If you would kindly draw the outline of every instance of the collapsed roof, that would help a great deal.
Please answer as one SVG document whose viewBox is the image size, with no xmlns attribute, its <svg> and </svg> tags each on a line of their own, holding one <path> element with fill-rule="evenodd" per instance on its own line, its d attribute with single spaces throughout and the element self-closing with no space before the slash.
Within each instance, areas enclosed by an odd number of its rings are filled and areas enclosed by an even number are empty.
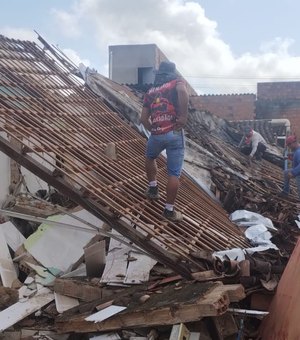
<svg viewBox="0 0 300 340">
<path fill-rule="evenodd" d="M 205 184 L 209 189 L 222 203 L 226 211 L 230 213 L 237 209 L 248 209 L 268 216 L 278 226 L 284 226 L 286 231 L 288 225 L 292 225 L 297 214 L 297 189 L 292 183 L 292 192 L 288 200 L 280 199 L 277 194 L 281 191 L 282 183 L 282 169 L 284 164 L 283 149 L 269 144 L 269 151 L 265 153 L 264 160 L 250 167 L 247 157 L 240 152 L 237 147 L 241 139 L 244 124 L 249 125 L 249 121 L 235 123 L 224 120 L 207 112 L 200 111 L 190 108 L 188 123 L 186 127 L 186 151 L 184 168 L 205 188 Z M 142 106 L 142 92 L 137 92 L 135 86 L 133 91 L 129 88 L 118 84 L 95 72 L 88 69 L 84 73 L 84 78 L 89 87 L 97 94 L 105 99 L 116 112 L 120 112 L 121 117 L 131 123 L 140 131 L 145 132 L 139 124 L 139 116 Z M 265 120 L 251 121 L 254 128 L 261 132 L 264 136 L 272 136 L 266 139 L 271 143 L 274 131 L 278 133 L 278 127 Z"/>
<path fill-rule="evenodd" d="M 190 263 L 197 269 L 202 267 L 191 254 L 201 249 L 220 250 L 235 247 L 247 247 L 248 243 L 228 217 L 224 209 L 207 195 L 189 176 L 183 175 L 177 201 L 178 209 L 184 213 L 184 221 L 180 224 L 164 221 L 161 216 L 167 178 L 165 171 L 165 159 L 161 156 L 158 160 L 158 179 L 162 187 L 162 200 L 150 203 L 144 196 L 144 191 L 147 184 L 144 172 L 144 152 L 146 140 L 115 113 L 104 99 L 98 96 L 67 69 L 34 43 L 26 41 L 12 40 L 0 35 L 0 127 L 3 133 L 0 139 L 0 150 L 96 216 L 106 222 L 141 248 L 151 256 L 168 265 L 182 275 L 189 278 L 191 272 Z M 112 156 L 109 150 L 114 150 Z"/>
<path fill-rule="evenodd" d="M 162 201 L 155 203 L 148 202 L 143 195 L 146 184 L 143 166 L 145 139 L 140 132 L 146 133 L 139 124 L 142 95 L 125 86 L 121 86 L 94 72 L 85 72 L 84 83 L 73 75 L 78 73 L 78 69 L 54 53 L 55 59 L 48 54 L 51 47 L 46 44 L 43 50 L 33 43 L 11 40 L 0 36 L 0 124 L 1 130 L 0 149 L 78 204 L 107 223 L 149 254 L 181 275 L 166 278 L 153 283 L 145 290 L 134 287 L 138 295 L 133 296 L 131 291 L 126 292 L 131 303 L 143 293 L 150 300 L 140 308 L 141 300 L 137 300 L 137 309 L 129 307 L 127 311 L 105 322 L 94 319 L 96 313 L 86 318 L 86 313 L 108 305 L 112 297 L 119 303 L 124 293 L 110 295 L 103 299 L 102 287 L 80 280 L 65 281 L 66 277 L 55 280 L 54 293 L 75 298 L 74 309 L 67 305 L 68 312 L 59 317 L 55 314 L 55 329 L 62 331 L 91 332 L 133 326 L 138 327 L 161 324 L 163 313 L 168 312 L 167 324 L 178 322 L 177 313 L 173 319 L 174 299 L 168 300 L 161 289 L 164 284 L 190 276 L 192 271 L 214 268 L 191 275 L 195 281 L 212 281 L 204 285 L 198 282 L 174 284 L 166 289 L 167 296 L 174 295 L 181 315 L 180 322 L 185 322 L 183 311 L 193 306 L 193 313 L 185 321 L 199 320 L 203 316 L 224 314 L 230 302 L 237 302 L 244 298 L 244 288 L 239 285 L 211 284 L 215 280 L 236 280 L 244 285 L 248 301 L 251 296 L 251 308 L 257 308 L 252 305 L 252 293 L 265 289 L 274 290 L 289 256 L 281 246 L 279 251 L 260 252 L 253 254 L 246 251 L 247 259 L 239 261 L 213 259 L 212 252 L 203 250 L 218 250 L 235 247 L 247 247 L 248 243 L 228 218 L 227 213 L 221 208 L 220 201 L 229 213 L 237 209 L 247 209 L 261 213 L 271 219 L 278 230 L 271 229 L 275 244 L 290 243 L 291 247 L 300 231 L 291 230 L 298 209 L 295 186 L 292 187 L 292 195 L 286 199 L 279 198 L 277 194 L 282 184 L 282 169 L 265 160 L 251 165 L 235 146 L 241 137 L 238 131 L 221 119 L 208 113 L 190 109 L 187 131 L 187 145 L 184 174 L 178 200 L 179 209 L 184 212 L 184 222 L 178 225 L 161 220 Z M 35 275 L 36 280 L 45 284 L 55 277 L 50 270 L 60 266 L 69 267 L 64 263 L 58 263 L 57 258 L 74 262 L 69 256 L 52 256 L 54 244 L 58 250 L 68 241 L 68 247 L 81 251 L 85 240 L 78 236 L 81 245 L 75 244 L 67 228 L 64 238 L 53 231 L 51 241 L 48 234 L 43 234 L 45 244 L 38 241 L 40 252 L 36 252 L 30 239 L 26 239 L 27 248 L 45 268 L 33 265 L 36 272 L 48 273 L 46 278 Z M 46 294 L 37 304 L 38 293 L 26 303 L 18 302 L 13 305 L 28 315 L 54 299 L 53 293 L 43 287 L 42 292 Z M 9 306 L 1 314 L 1 329 L 6 329 L 17 321 L 18 314 L 12 320 Z M 165 161 L 162 156 L 159 160 L 159 181 L 166 186 Z M 208 287 L 209 292 L 195 298 L 193 289 L 189 298 L 186 294 L 190 285 L 200 289 Z M 120 275 L 119 267 L 115 266 L 116 283 L 130 282 L 128 275 Z M 114 237 L 103 228 L 102 235 L 111 237 L 109 248 L 119 250 L 120 242 L 114 242 Z M 125 259 L 118 259 L 124 269 L 132 260 L 126 243 Z M 276 163 L 283 162 L 282 156 L 271 154 L 267 158 Z M 159 266 L 155 275 L 163 273 L 170 274 L 172 270 Z M 55 301 L 57 312 L 62 312 L 63 301 Z M 23 287 L 28 292 L 31 281 L 28 274 L 29 281 Z M 58 225 L 59 218 L 51 216 L 52 222 Z M 141 310 L 146 315 L 145 320 L 140 319 Z M 240 253 L 234 249 L 231 255 L 235 256 Z M 179 305 L 183 294 L 185 304 Z M 101 249 L 105 253 L 105 240 Z M 94 292 L 92 305 L 90 292 Z M 33 302 L 32 310 L 26 308 Z M 12 272 L 16 272 L 11 260 Z M 73 225 L 61 223 L 64 227 Z M 156 316 L 150 320 L 147 315 Z M 200 189 L 198 184 L 204 188 L 206 192 Z M 101 298 L 96 298 L 101 290 Z M 2 224 L 4 231 L 8 226 Z M 153 311 L 153 304 L 158 305 Z M 203 183 L 205 177 L 207 188 Z M 43 224 L 38 228 L 43 230 Z M 115 256 L 108 250 L 109 255 Z"/>
</svg>

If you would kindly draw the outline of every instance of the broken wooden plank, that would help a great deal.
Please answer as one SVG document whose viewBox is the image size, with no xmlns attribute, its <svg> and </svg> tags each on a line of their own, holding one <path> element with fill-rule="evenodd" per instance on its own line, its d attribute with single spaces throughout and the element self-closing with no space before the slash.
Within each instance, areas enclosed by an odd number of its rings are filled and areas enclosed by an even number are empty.
<svg viewBox="0 0 300 340">
<path fill-rule="evenodd" d="M 142 296 L 145 292 L 147 287 L 146 285 L 138 285 L 140 286 L 135 286 L 127 288 L 113 287 L 112 286 L 108 287 L 103 287 L 103 292 L 104 296 L 103 298 L 93 299 L 92 301 L 88 302 L 81 303 L 81 304 L 64 313 L 60 317 L 60 321 L 68 321 L 70 317 L 75 315 L 73 314 L 79 313 L 83 314 L 85 313 L 90 314 L 90 312 L 96 309 L 100 308 L 106 304 L 110 305 L 113 298 L 114 304 L 125 305 L 129 303 L 131 296 L 136 295 Z"/>
<path fill-rule="evenodd" d="M 193 280 L 194 279 L 198 281 L 201 282 L 216 280 L 220 280 L 225 277 L 224 276 L 216 274 L 214 270 L 206 270 L 208 271 L 204 271 L 192 273 Z"/>
<path fill-rule="evenodd" d="M 226 291 L 228 295 L 230 302 L 238 302 L 244 299 L 246 296 L 244 288 L 241 284 L 226 284 L 222 286 L 218 286 L 220 287 L 216 288 L 216 292 L 218 290 L 222 291 Z"/>
<path fill-rule="evenodd" d="M 133 297 L 131 295 L 131 304 L 126 311 L 99 323 L 95 323 L 87 322 L 83 316 L 70 318 L 61 322 L 57 319 L 56 327 L 61 332 L 68 332 L 70 331 L 83 332 L 108 331 L 133 327 L 146 327 L 162 325 L 170 325 L 180 323 L 196 321 L 207 316 L 216 316 L 225 313 L 229 304 L 229 298 L 226 290 L 219 289 L 220 283 L 215 284 L 207 283 L 195 283 L 189 284 L 178 289 L 178 286 L 168 287 L 160 294 L 152 294 L 148 300 L 143 304 L 137 300 L 135 306 L 132 306 Z M 118 303 L 115 299 L 114 303 Z"/>
<path fill-rule="evenodd" d="M 56 214 L 56 215 L 61 213 L 61 210 L 59 210 L 55 207 L 44 205 L 40 207 L 31 206 L 25 203 L 22 204 L 18 202 L 17 201 L 15 206 L 9 208 L 10 211 L 18 213 L 42 218 L 46 218 L 52 215 Z"/>
<path fill-rule="evenodd" d="M 21 170 L 20 172 L 21 167 L 17 162 L 12 159 L 10 159 L 10 193 L 13 194 L 17 194 L 16 187 L 21 180 L 22 182 L 22 177 Z M 10 138 L 10 142 L 21 152 L 22 144 L 18 139 L 11 136 Z"/>
<path fill-rule="evenodd" d="M 87 302 L 107 297 L 107 296 L 111 296 L 115 292 L 112 290 L 110 290 L 104 287 L 100 287 L 90 282 L 86 282 L 82 280 L 69 279 L 65 279 L 57 278 L 54 282 L 54 291 L 57 293 L 82 300 Z"/>
</svg>

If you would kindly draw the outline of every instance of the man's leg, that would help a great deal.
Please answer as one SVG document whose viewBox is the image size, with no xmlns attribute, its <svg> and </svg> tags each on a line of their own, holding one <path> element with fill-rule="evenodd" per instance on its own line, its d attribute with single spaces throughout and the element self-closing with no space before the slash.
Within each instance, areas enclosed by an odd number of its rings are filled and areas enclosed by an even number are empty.
<svg viewBox="0 0 300 340">
<path fill-rule="evenodd" d="M 166 190 L 167 195 L 166 196 L 166 204 L 174 205 L 176 198 L 179 186 L 179 178 L 175 176 L 169 176 L 168 179 Z"/>
<path fill-rule="evenodd" d="M 156 159 L 159 155 L 162 149 L 161 143 L 159 139 L 161 138 L 156 136 L 157 137 L 150 136 L 150 137 L 147 143 L 146 151 L 145 170 L 149 185 L 146 191 L 146 195 L 149 199 L 154 200 L 160 199 L 159 198 L 159 193 L 157 179 L 157 168 Z"/>
<path fill-rule="evenodd" d="M 156 174 L 157 176 L 157 167 L 156 160 L 154 159 L 146 158 L 145 165 L 146 174 L 148 181 L 149 185 L 146 191 L 146 196 L 151 200 L 158 200 L 160 196 L 159 193 L 158 184 Z"/>
<path fill-rule="evenodd" d="M 156 159 L 154 159 L 146 158 L 145 165 L 146 175 L 149 182 L 155 181 L 157 180 L 156 175 L 157 177 L 157 168 Z"/>
<path fill-rule="evenodd" d="M 177 222 L 182 221 L 183 217 L 180 212 L 175 211 L 174 206 L 179 186 L 179 179 L 181 172 L 183 163 L 184 155 L 184 138 L 183 131 L 178 132 L 172 132 L 168 134 L 169 138 L 168 144 L 166 150 L 167 155 L 167 159 L 168 181 L 166 191 L 166 200 L 165 209 L 163 215 L 168 219 L 172 221 Z"/>
</svg>

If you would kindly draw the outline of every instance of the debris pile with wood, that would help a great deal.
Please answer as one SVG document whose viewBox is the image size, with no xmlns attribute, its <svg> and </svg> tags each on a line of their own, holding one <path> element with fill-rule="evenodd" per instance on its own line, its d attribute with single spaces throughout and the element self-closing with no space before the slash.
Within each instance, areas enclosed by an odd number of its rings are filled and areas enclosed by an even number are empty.
<svg viewBox="0 0 300 340">
<path fill-rule="evenodd" d="M 4 337 L 52 339 L 157 339 L 228 339 L 240 332 L 250 337 L 257 331 L 258 319 L 264 316 L 294 246 L 298 234 L 294 224 L 297 208 L 296 196 L 286 199 L 277 199 L 276 194 L 280 185 L 281 170 L 266 160 L 250 168 L 244 156 L 237 152 L 225 122 L 205 113 L 191 112 L 187 129 L 187 157 L 178 197 L 178 209 L 183 212 L 184 220 L 179 225 L 165 220 L 161 216 L 166 185 L 165 160 L 162 155 L 158 161 L 158 179 L 161 185 L 162 198 L 157 202 L 148 202 L 143 192 L 147 184 L 143 164 L 145 144 L 144 131 L 139 125 L 140 97 L 126 87 L 114 84 L 98 74 L 86 75 L 85 82 L 77 78 L 78 70 L 42 39 L 44 49 L 31 42 L 17 41 L 0 36 L 0 150 L 10 158 L 14 167 L 10 191 L 1 209 L 0 243 L 0 330 Z M 23 174 L 25 168 L 49 185 L 49 190 L 30 192 Z M 260 225 L 251 218 L 234 218 L 235 210 L 244 209 L 264 215 L 264 223 Z"/>
</svg>

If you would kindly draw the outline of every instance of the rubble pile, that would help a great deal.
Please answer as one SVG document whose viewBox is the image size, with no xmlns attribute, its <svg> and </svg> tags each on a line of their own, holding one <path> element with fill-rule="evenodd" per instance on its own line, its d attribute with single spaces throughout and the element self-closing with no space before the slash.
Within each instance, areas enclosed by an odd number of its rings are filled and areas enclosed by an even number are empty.
<svg viewBox="0 0 300 340">
<path fill-rule="evenodd" d="M 179 225 L 162 219 L 161 214 L 165 195 L 166 175 L 164 171 L 165 159 L 161 155 L 158 164 L 162 196 L 161 201 L 149 203 L 143 194 L 146 184 L 143 165 L 146 132 L 139 124 L 140 98 L 127 88 L 112 83 L 100 75 L 85 73 L 85 84 L 77 78 L 78 71 L 48 45 L 43 49 L 33 43 L 13 40 L 0 36 L 0 126 L 3 132 L 0 138 L 0 150 L 12 160 L 10 189 L 1 210 L 0 241 L 0 338 L 33 339 L 166 339 L 232 339 L 238 336 L 255 337 L 261 320 L 266 314 L 299 233 L 295 221 L 298 209 L 296 195 L 283 199 L 277 197 L 281 182 L 282 169 L 267 160 L 251 164 L 238 152 L 231 127 L 225 122 L 207 113 L 191 111 L 187 128 L 187 155 L 178 198 L 178 209 L 184 213 L 184 221 Z M 46 183 L 49 190 L 30 191 L 23 173 L 25 168 Z M 281 161 L 280 155 L 273 154 L 270 160 Z"/>
<path fill-rule="evenodd" d="M 214 339 L 214 329 L 221 320 L 231 325 L 229 329 L 219 330 L 221 339 L 237 332 L 236 315 L 226 312 L 232 308 L 234 311 L 241 308 L 263 310 L 267 308 L 288 259 L 274 248 L 266 247 L 264 251 L 254 248 L 227 250 L 216 252 L 202 250 L 191 254 L 201 265 L 202 270 L 192 274 L 192 279 L 188 280 L 164 265 L 153 259 L 129 242 L 120 234 L 111 229 L 85 210 L 76 208 L 66 210 L 64 214 L 53 215 L 43 221 L 27 239 L 21 234 L 22 226 L 26 226 L 25 219 L 17 228 L 14 223 L 15 217 L 1 225 L 1 247 L 3 254 L 0 259 L 2 288 L 0 304 L 0 328 L 4 336 L 31 331 L 32 336 L 42 336 L 46 330 L 50 338 L 59 339 L 58 334 L 92 334 L 102 332 L 115 332 L 119 338 L 123 338 L 124 329 L 132 336 L 142 336 L 148 338 L 149 334 L 155 333 L 155 338 L 169 337 L 174 325 L 184 323 L 190 333 L 200 329 L 207 334 L 207 338 Z M 7 215 L 34 219 L 32 216 L 5 210 L 1 211 Z M 49 210 L 57 211 L 60 207 L 44 203 Z M 240 219 L 238 223 L 253 224 L 250 219 Z M 100 233 L 91 226 L 101 226 L 106 230 Z M 258 240 L 253 241 L 249 240 L 253 244 L 259 244 Z M 266 220 L 268 228 L 271 222 Z"/>
</svg>

